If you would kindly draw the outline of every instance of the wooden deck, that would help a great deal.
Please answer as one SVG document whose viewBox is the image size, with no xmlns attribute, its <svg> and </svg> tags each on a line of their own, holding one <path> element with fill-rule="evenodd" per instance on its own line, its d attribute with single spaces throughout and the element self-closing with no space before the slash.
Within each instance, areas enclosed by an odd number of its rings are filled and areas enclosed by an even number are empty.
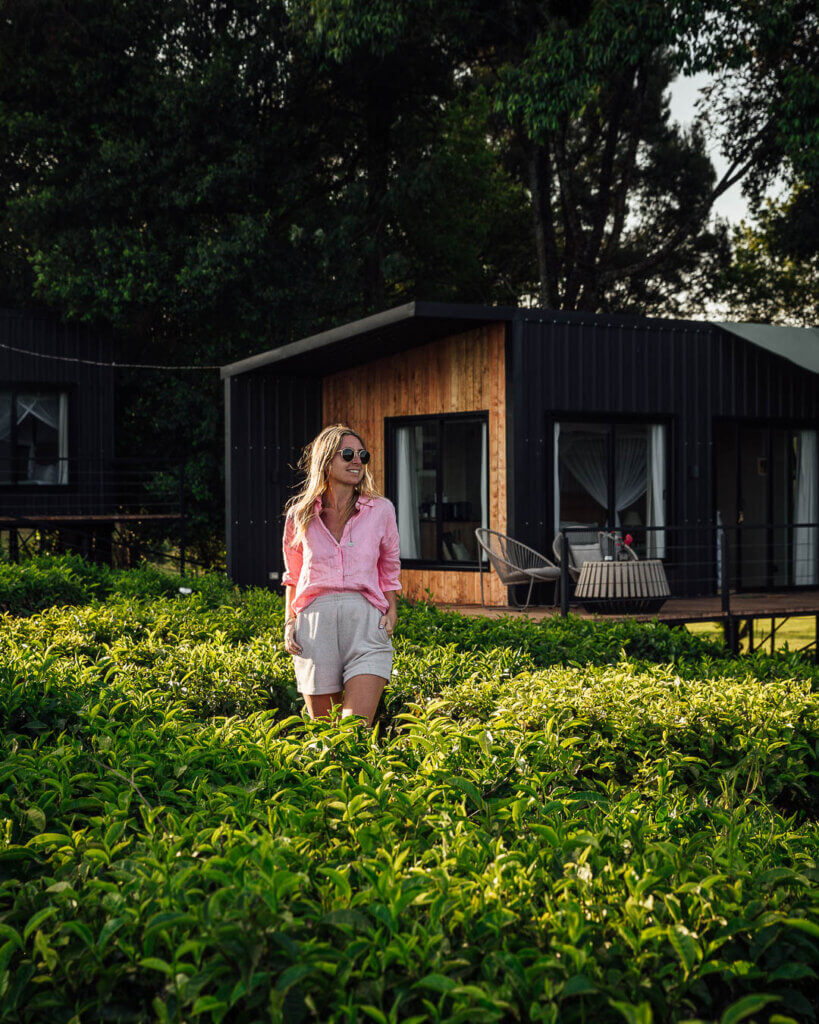
<svg viewBox="0 0 819 1024">
<path fill-rule="evenodd" d="M 771 593 L 753 593 L 731 594 L 729 615 L 724 614 L 720 597 L 676 598 L 669 599 L 658 612 L 650 614 L 592 614 L 584 610 L 581 605 L 572 603 L 570 610 L 571 614 L 584 619 L 600 619 L 607 622 L 628 619 L 640 621 L 660 621 L 670 624 L 713 621 L 722 622 L 729 618 L 736 620 L 792 617 L 797 616 L 819 616 L 819 590 Z M 448 609 L 462 614 L 499 618 L 504 616 L 527 617 L 536 621 L 561 615 L 559 606 L 531 606 L 526 612 L 510 607 L 483 607 L 479 605 L 445 605 Z"/>
</svg>

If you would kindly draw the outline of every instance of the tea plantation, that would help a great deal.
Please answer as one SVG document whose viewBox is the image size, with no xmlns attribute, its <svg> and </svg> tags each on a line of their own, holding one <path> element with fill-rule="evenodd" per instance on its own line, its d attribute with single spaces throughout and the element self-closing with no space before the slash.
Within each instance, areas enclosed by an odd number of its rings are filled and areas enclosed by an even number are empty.
<svg viewBox="0 0 819 1024">
<path fill-rule="evenodd" d="M 347 722 L 311 723 L 301 717 L 289 658 L 281 649 L 282 601 L 263 591 L 237 592 L 215 575 L 184 582 L 146 570 L 122 574 L 68 557 L 0 567 L 0 1022 L 324 1022 L 662 1022 L 815 1021 L 819 1008 L 819 671 L 792 653 L 727 661 L 715 644 L 660 626 L 469 620 L 422 605 L 400 608 L 394 672 L 375 733 Z"/>
</svg>

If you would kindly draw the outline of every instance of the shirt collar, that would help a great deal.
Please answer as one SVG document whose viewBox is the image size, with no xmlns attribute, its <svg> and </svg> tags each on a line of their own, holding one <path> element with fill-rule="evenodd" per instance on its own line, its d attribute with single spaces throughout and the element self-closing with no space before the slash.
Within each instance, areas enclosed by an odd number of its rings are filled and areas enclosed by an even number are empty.
<svg viewBox="0 0 819 1024">
<path fill-rule="evenodd" d="M 373 506 L 374 502 L 372 498 L 365 497 L 360 494 L 355 503 L 355 510 L 358 511 L 363 507 Z M 320 497 L 315 500 L 314 508 L 317 514 L 320 513 L 322 506 L 321 498 Z"/>
</svg>

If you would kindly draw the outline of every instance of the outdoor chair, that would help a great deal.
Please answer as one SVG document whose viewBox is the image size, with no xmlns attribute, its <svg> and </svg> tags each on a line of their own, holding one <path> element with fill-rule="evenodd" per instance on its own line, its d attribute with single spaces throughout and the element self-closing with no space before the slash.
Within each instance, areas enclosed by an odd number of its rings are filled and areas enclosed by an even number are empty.
<svg viewBox="0 0 819 1024">
<path fill-rule="evenodd" d="M 598 531 L 594 541 L 590 531 L 579 532 L 566 534 L 568 540 L 569 560 L 568 571 L 572 581 L 577 582 L 583 564 L 588 561 L 603 561 L 607 555 L 615 557 L 618 547 L 618 535 L 612 532 Z M 553 544 L 553 551 L 559 564 L 562 559 L 562 540 L 564 535 L 562 531 L 556 535 Z M 624 544 L 620 544 L 621 559 L 624 555 L 625 560 L 639 560 L 635 550 Z"/>
<path fill-rule="evenodd" d="M 511 588 L 521 584 L 529 584 L 525 605 L 516 601 L 512 589 L 512 600 L 516 607 L 523 609 L 528 608 L 534 584 L 538 582 L 554 581 L 555 587 L 553 603 L 557 603 L 557 590 L 560 579 L 560 570 L 543 555 L 524 544 L 496 531 L 485 528 L 477 528 L 475 534 L 479 547 L 479 555 L 484 552 L 493 568 L 504 585 Z M 483 558 L 479 557 L 479 563 L 482 606 L 484 605 L 483 568 Z"/>
</svg>

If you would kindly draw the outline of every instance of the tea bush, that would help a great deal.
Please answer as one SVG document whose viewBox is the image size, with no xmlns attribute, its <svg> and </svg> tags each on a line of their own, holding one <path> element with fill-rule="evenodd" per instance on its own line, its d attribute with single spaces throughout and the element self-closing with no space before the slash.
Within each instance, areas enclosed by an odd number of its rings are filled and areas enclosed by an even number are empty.
<svg viewBox="0 0 819 1024">
<path fill-rule="evenodd" d="M 554 1022 L 811 1021 L 817 1015 L 819 719 L 816 670 L 795 655 L 724 660 L 720 648 L 665 627 L 471 620 L 423 605 L 401 606 L 394 673 L 374 735 L 352 722 L 310 723 L 300 716 L 290 660 L 281 649 L 282 602 L 263 590 L 240 594 L 220 579 L 204 577 L 192 595 L 179 595 L 179 580 L 155 574 L 102 576 L 63 561 L 48 585 L 66 589 L 67 603 L 37 611 L 23 599 L 0 631 L 0 1021 L 131 1021 Z M 15 576 L 47 572 L 43 562 L 6 572 L 2 594 L 15 593 Z"/>
</svg>

